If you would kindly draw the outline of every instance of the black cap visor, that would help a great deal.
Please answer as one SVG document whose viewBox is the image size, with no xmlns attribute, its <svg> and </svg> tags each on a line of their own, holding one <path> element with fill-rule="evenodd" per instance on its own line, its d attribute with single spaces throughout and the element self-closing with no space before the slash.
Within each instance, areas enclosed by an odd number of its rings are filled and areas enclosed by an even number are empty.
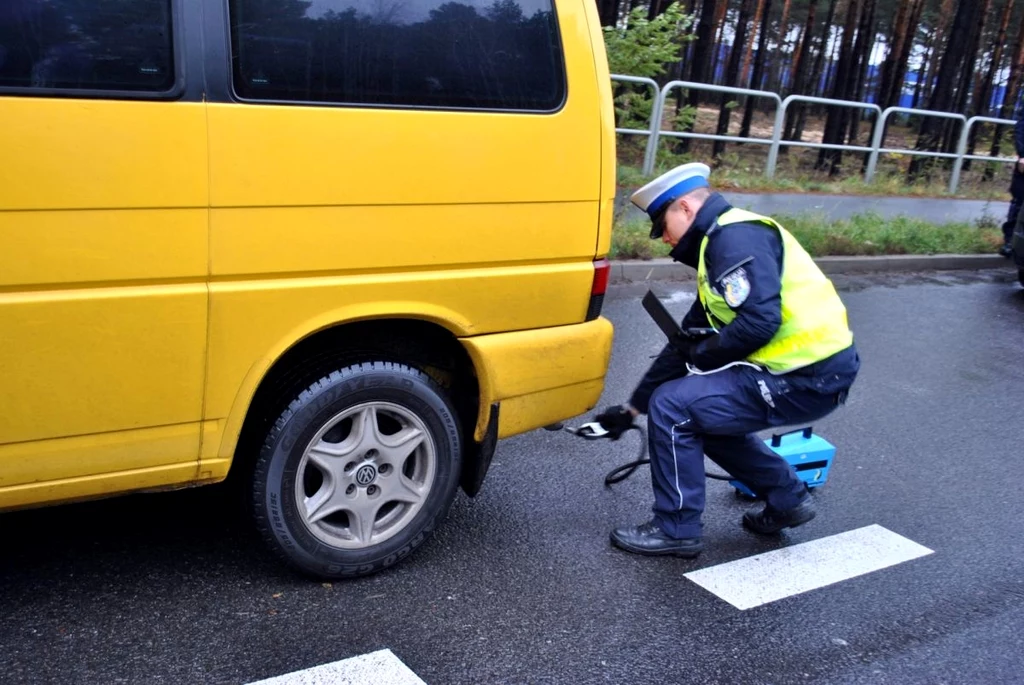
<svg viewBox="0 0 1024 685">
<path fill-rule="evenodd" d="M 652 226 L 650 234 L 650 239 L 656 240 L 661 238 L 664 232 L 666 225 L 666 216 L 668 208 L 669 208 L 674 200 L 673 200 L 666 203 L 652 219 Z"/>
</svg>

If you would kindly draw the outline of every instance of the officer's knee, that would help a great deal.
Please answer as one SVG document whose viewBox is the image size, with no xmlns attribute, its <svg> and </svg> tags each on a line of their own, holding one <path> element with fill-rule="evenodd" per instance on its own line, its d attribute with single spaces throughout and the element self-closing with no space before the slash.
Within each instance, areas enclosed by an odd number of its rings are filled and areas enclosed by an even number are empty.
<svg viewBox="0 0 1024 685">
<path fill-rule="evenodd" d="M 648 414 L 649 428 L 660 427 L 669 428 L 685 420 L 687 412 L 685 407 L 681 406 L 679 394 L 672 384 L 663 384 L 656 389 L 650 399 Z"/>
<path fill-rule="evenodd" d="M 655 389 L 649 401 L 648 414 L 649 421 L 656 423 L 660 423 L 665 413 L 667 402 L 667 398 L 668 394 L 666 390 L 666 385 L 663 384 Z"/>
</svg>

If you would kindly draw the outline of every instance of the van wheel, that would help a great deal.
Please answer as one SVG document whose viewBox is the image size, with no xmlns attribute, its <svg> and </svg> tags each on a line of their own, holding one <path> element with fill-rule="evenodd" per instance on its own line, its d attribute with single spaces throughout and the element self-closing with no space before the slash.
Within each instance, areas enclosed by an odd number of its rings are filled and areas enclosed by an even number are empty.
<svg viewBox="0 0 1024 685">
<path fill-rule="evenodd" d="M 304 390 L 277 419 L 264 444 L 254 469 L 252 500 L 257 527 L 276 554 L 298 569 L 317 578 L 334 579 L 372 574 L 396 563 L 421 545 L 446 515 L 456 492 L 461 466 L 461 434 L 455 412 L 439 386 L 426 374 L 404 365 L 387 362 L 355 364 L 332 373 Z"/>
</svg>

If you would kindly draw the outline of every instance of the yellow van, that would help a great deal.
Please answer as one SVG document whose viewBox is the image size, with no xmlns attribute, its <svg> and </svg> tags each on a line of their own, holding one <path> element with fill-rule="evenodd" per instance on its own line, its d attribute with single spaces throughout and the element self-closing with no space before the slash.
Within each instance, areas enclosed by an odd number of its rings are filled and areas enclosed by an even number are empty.
<svg viewBox="0 0 1024 685">
<path fill-rule="evenodd" d="M 609 359 L 613 328 L 600 314 L 606 283 L 614 190 L 614 127 L 609 76 L 595 2 L 587 0 L 3 0 L 0 14 L 0 510 L 244 478 L 257 527 L 278 555 L 308 575 L 333 578 L 377 572 L 409 554 L 443 520 L 459 486 L 472 497 L 480 488 L 497 440 L 583 413 L 597 403 Z"/>
</svg>

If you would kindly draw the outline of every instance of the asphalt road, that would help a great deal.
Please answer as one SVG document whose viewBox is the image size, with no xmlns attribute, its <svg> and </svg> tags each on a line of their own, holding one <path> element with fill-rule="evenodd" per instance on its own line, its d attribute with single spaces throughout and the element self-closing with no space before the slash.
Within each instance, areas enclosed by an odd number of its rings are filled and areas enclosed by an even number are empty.
<svg viewBox="0 0 1024 685">
<path fill-rule="evenodd" d="M 817 493 L 818 518 L 776 540 L 757 539 L 740 528 L 739 517 L 748 506 L 725 483 L 709 481 L 704 554 L 695 561 L 639 558 L 611 549 L 606 536 L 613 525 L 645 521 L 651 503 L 646 469 L 610 491 L 601 486 L 604 472 L 634 456 L 635 442 L 589 443 L 565 434 L 537 431 L 502 442 L 482 493 L 473 501 L 460 494 L 443 529 L 412 558 L 376 577 L 326 585 L 296 577 L 266 555 L 216 487 L 0 515 L 0 683 L 245 683 L 388 648 L 426 683 L 1024 683 L 1024 521 L 1022 423 L 1024 400 L 1024 294 L 1008 272 L 838 278 L 864 364 L 847 406 L 815 427 L 839 448 L 828 484 Z M 684 577 L 685 573 L 875 524 L 934 550 L 933 554 L 742 612 Z M 614 287 L 604 309 L 618 331 L 603 403 L 622 401 L 661 342 L 639 304 L 643 285 Z M 692 285 L 661 282 L 653 287 L 680 316 L 692 298 Z"/>
</svg>

